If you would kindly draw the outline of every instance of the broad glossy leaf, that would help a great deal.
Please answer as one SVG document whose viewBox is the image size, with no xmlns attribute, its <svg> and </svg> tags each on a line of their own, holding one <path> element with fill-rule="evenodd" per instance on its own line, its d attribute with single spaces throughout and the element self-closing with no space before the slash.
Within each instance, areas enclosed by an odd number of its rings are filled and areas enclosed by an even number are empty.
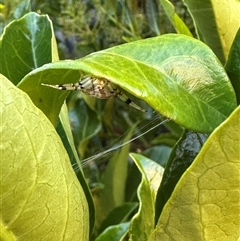
<svg viewBox="0 0 240 241">
<path fill-rule="evenodd" d="M 25 91 L 30 97 L 35 105 L 44 112 L 44 113 L 55 126 L 63 103 L 70 91 L 61 91 L 46 87 L 41 85 L 41 83 L 49 83 L 56 84 L 60 82 L 62 83 L 71 82 L 76 83 L 80 78 L 80 74 L 78 70 L 73 71 L 66 69 L 71 66 L 69 66 L 67 62 L 64 66 L 66 68 L 58 68 L 53 71 L 49 65 L 45 65 L 41 68 L 37 69 L 38 74 L 32 74 L 36 71 L 31 72 L 30 74 L 23 78 L 23 79 L 19 84 L 19 88 Z M 55 62 L 54 61 L 53 65 L 57 65 L 63 61 Z M 47 71 L 43 70 L 47 69 Z"/>
<path fill-rule="evenodd" d="M 132 218 L 129 229 L 129 240 L 134 241 L 145 241 L 153 230 L 155 225 L 155 201 L 158 188 L 161 181 L 163 172 L 163 168 L 155 162 L 141 155 L 137 154 L 131 154 L 131 156 L 138 168 L 142 175 L 142 180 L 138 188 L 138 196 L 140 204 L 137 214 Z"/>
<path fill-rule="evenodd" d="M 228 60 L 227 61 L 225 68 L 228 74 L 233 86 L 234 87 L 238 103 L 239 105 L 240 103 L 240 66 L 239 62 L 240 58 L 240 28 L 239 28 L 230 51 Z"/>
<path fill-rule="evenodd" d="M 219 119 L 222 114 L 227 116 L 233 111 L 236 106 L 236 101 L 234 91 L 221 63 L 209 48 L 204 44 L 199 41 L 184 35 L 170 34 L 131 43 L 112 48 L 105 51 L 108 57 L 100 62 L 99 56 L 103 55 L 96 53 L 83 59 L 85 63 L 91 61 L 90 67 L 94 66 L 98 69 L 105 69 L 104 76 L 107 77 L 108 71 L 112 71 L 112 67 L 109 62 L 114 62 L 114 73 L 112 73 L 113 81 L 116 75 L 119 80 L 114 81 L 120 85 L 124 88 L 128 88 L 127 91 L 133 94 L 138 95 L 142 99 L 146 97 L 145 101 L 156 108 L 160 113 L 165 111 L 168 118 L 167 112 L 174 108 L 174 110 L 170 118 L 174 119 L 174 115 L 182 116 L 178 111 L 185 115 L 184 120 L 191 117 L 190 123 L 195 119 L 196 123 L 201 124 L 196 116 L 201 116 L 199 108 L 203 111 L 205 116 L 200 119 L 207 118 L 207 122 L 211 122 L 211 118 L 207 117 L 209 111 L 215 114 L 212 108 L 220 112 Z M 122 60 L 123 64 L 120 63 L 120 55 Z M 125 75 L 129 77 L 124 81 Z M 103 65 L 107 66 L 106 70 Z M 135 88 L 139 86 L 139 90 Z M 221 93 L 225 93 L 226 97 Z"/>
<path fill-rule="evenodd" d="M 1 142 L 0 147 L 1 157 L 0 186 L 1 194 L 0 198 L 1 232 L 5 235 L 8 233 L 12 233 L 16 240 L 28 241 L 31 240 L 88 240 L 89 230 L 89 222 L 88 205 L 83 190 L 78 181 L 72 169 L 69 159 L 60 139 L 49 121 L 41 111 L 35 107 L 27 95 L 14 86 L 11 82 L 1 75 L 0 83 L 1 87 L 0 115 L 1 117 Z"/>
<path fill-rule="evenodd" d="M 30 95 L 33 101 L 47 116 L 51 115 L 50 120 L 55 119 L 66 96 L 62 91 L 51 89 L 45 90 L 46 87 L 40 85 L 41 82 L 54 84 L 61 83 L 77 82 L 79 78 L 79 74 L 78 70 L 91 74 L 95 76 L 104 77 L 114 82 L 127 91 L 139 98 L 145 101 L 156 110 L 162 114 L 187 128 L 202 132 L 210 132 L 220 124 L 233 110 L 236 106 L 236 99 L 234 91 L 228 78 L 223 68 L 214 54 L 208 47 L 199 41 L 193 39 L 183 35 L 177 35 L 172 34 L 134 42 L 126 44 L 103 51 L 97 52 L 81 59 L 73 61 L 61 61 L 46 65 L 28 74 L 21 82 L 19 86 Z M 51 112 L 51 105 L 54 105 L 54 113 Z"/>
<path fill-rule="evenodd" d="M 35 13 L 31 12 L 20 19 L 12 22 L 6 27 L 2 36 L 0 40 L 0 72 L 9 79 L 16 85 L 23 77 L 34 69 L 38 68 L 47 63 L 52 63 L 52 54 L 56 56 L 56 51 L 52 52 L 53 48 L 49 41 L 51 41 L 53 37 L 53 31 L 50 19 L 46 16 L 41 16 Z"/>
<path fill-rule="evenodd" d="M 0 67 L 1 68 L 0 72 L 6 76 L 15 84 L 16 84 L 28 73 L 34 69 L 40 67 L 45 64 L 58 60 L 58 54 L 51 21 L 47 16 L 41 16 L 35 13 L 29 13 L 20 19 L 12 22 L 6 28 L 1 38 L 0 53 L 4 57 L 0 59 L 1 62 Z M 62 101 L 60 106 L 52 107 L 53 102 L 49 102 L 46 107 L 48 110 L 48 115 L 47 115 L 54 125 L 56 125 L 57 120 L 63 101 Z M 36 83 L 31 78 L 27 84 L 27 88 L 30 92 L 32 84 L 35 88 Z M 49 98 L 48 90 L 43 94 Z M 36 101 L 42 102 L 41 97 Z M 65 93 L 64 98 L 65 99 L 68 93 Z M 18 41 L 15 41 L 17 34 Z M 57 110 L 57 114 L 55 114 L 55 109 Z M 33 97 L 36 93 L 32 93 Z"/>
<path fill-rule="evenodd" d="M 240 178 L 239 174 L 240 166 L 240 131 L 239 127 L 240 123 L 240 107 L 238 107 L 225 122 L 220 125 L 211 135 L 205 143 L 201 151 L 192 164 L 184 174 L 178 183 L 172 195 L 166 204 L 163 210 L 156 228 L 148 241 L 161 240 L 177 240 L 181 241 L 204 240 L 238 240 L 240 235 L 239 224 L 240 226 L 240 210 L 239 206 L 240 198 L 240 192 L 239 188 Z"/>
<path fill-rule="evenodd" d="M 177 14 L 172 3 L 170 1 L 166 0 L 159 0 L 159 1 L 163 7 L 168 17 L 175 29 L 177 33 L 184 34 L 188 36 L 192 37 L 192 35 L 190 31 L 186 25 L 182 20 Z"/>
<path fill-rule="evenodd" d="M 158 191 L 156 203 L 156 223 L 158 219 L 165 204 L 171 195 L 173 191 L 175 186 L 179 180 L 182 175 L 192 163 L 201 149 L 208 136 L 209 135 L 199 133 L 195 133 L 191 131 L 185 131 L 173 149 L 165 169 L 162 181 Z"/>
<path fill-rule="evenodd" d="M 195 22 L 198 34 L 201 40 L 210 46 L 210 47 L 218 57 L 222 63 L 225 63 L 228 57 L 229 51 L 236 34 L 240 26 L 240 2 L 235 0 L 183 0 L 185 1 L 192 16 Z"/>
</svg>

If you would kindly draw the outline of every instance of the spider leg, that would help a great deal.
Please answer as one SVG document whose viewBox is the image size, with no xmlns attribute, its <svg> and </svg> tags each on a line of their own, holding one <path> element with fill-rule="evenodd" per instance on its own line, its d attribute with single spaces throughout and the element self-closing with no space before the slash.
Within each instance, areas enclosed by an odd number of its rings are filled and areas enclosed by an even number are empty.
<svg viewBox="0 0 240 241">
<path fill-rule="evenodd" d="M 93 83 L 96 78 L 89 76 L 84 76 L 78 83 L 80 86 L 81 84 L 81 89 L 87 89 L 92 87 L 93 89 Z"/>
<path fill-rule="evenodd" d="M 136 104 L 125 94 L 120 90 L 118 89 L 116 85 L 110 82 L 109 81 L 108 87 L 112 94 L 118 98 L 122 101 L 131 106 L 143 112 L 145 112 L 147 111 Z"/>
<path fill-rule="evenodd" d="M 80 82 L 76 83 L 63 84 L 53 85 L 41 83 L 41 85 L 50 87 L 55 89 L 62 90 L 82 90 L 83 88 Z"/>
<path fill-rule="evenodd" d="M 84 79 L 80 79 L 80 81 L 76 83 L 63 84 L 53 85 L 41 83 L 41 85 L 46 86 L 60 90 L 82 90 L 90 88 L 92 86 L 92 82 L 94 79 L 94 78 L 89 76 L 85 76 L 85 77 L 82 78 Z"/>
</svg>

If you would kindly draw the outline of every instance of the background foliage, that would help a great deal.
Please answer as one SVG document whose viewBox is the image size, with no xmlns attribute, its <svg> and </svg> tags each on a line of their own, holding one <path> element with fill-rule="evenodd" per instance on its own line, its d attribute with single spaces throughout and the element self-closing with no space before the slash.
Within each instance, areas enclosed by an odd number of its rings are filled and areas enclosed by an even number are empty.
<svg viewBox="0 0 240 241">
<path fill-rule="evenodd" d="M 226 119 L 237 106 L 236 97 L 239 101 L 239 66 L 237 61 L 239 52 L 239 3 L 231 0 L 227 5 L 231 13 L 231 18 L 219 8 L 218 13 L 221 17 L 214 27 L 214 20 L 209 25 L 205 23 L 217 17 L 213 15 L 214 1 L 205 3 L 186 1 L 192 18 L 183 2 L 174 1 L 172 6 L 169 1 L 94 1 L 9 1 L 1 5 L 2 32 L 1 45 L 1 73 L 29 95 L 34 103 L 44 112 L 55 126 L 66 149 L 84 191 L 79 191 L 84 206 L 87 199 L 91 220 L 83 225 L 85 238 L 90 225 L 92 240 L 119 240 L 123 239 L 140 240 L 172 239 L 189 240 L 193 237 L 197 237 L 201 240 L 217 239 L 222 236 L 227 240 L 235 240 L 237 233 L 237 214 L 239 214 L 237 195 L 239 152 L 236 148 L 239 143 L 239 109 Z M 133 100 L 146 109 L 148 113 L 142 113 L 115 99 L 99 100 L 86 96 L 79 92 L 68 94 L 41 87 L 39 83 L 77 82 L 80 76 L 79 70 L 86 71 L 94 75 L 107 77 L 127 91 Z M 129 145 L 124 146 L 119 152 L 103 154 L 106 146 L 110 147 L 126 142 L 134 135 L 138 135 L 156 126 L 157 127 Z M 49 15 L 50 19 L 36 15 L 27 15 L 3 32 L 4 27 L 14 19 L 18 19 L 31 11 Z M 171 32 L 177 32 L 191 37 L 168 35 L 159 38 L 136 42 L 135 41 Z M 207 224 L 219 226 L 219 230 L 206 229 L 206 237 L 202 236 L 201 228 Z M 42 66 L 58 59 L 59 52 L 60 59 L 86 57 L 75 61 L 65 61 Z M 143 79 L 140 71 L 135 70 L 125 57 L 138 64 L 141 70 L 148 78 Z M 172 119 L 164 125 L 158 125 L 163 118 L 156 114 L 155 110 Z M 28 47 L 26 35 L 15 29 L 21 29 L 25 33 L 29 31 L 34 38 Z M 9 232 L 0 235 L 10 235 L 13 231 L 14 237 L 22 236 L 10 225 Z M 200 39 L 211 47 L 215 54 L 203 44 L 191 38 L 193 36 Z M 58 117 L 62 104 L 67 97 L 68 112 L 64 108 Z M 42 28 L 40 33 L 30 26 L 31 21 Z M 227 19 L 228 35 L 221 32 Z M 9 149 L 8 145 L 1 145 L 7 156 Z M 52 37 L 53 30 L 57 40 L 58 51 Z M 90 187 L 96 211 L 95 216 L 92 200 L 88 187 Z M 89 220 L 84 207 L 83 211 L 84 220 Z M 104 49 L 108 50 L 87 56 L 85 55 Z M 218 210 L 219 206 L 226 211 L 223 216 Z M 23 41 L 24 45 L 17 45 L 16 38 Z M 4 96 L 2 103 L 5 111 L 7 105 Z M 2 129 L 4 136 L 8 136 L 5 125 Z M 12 112 L 4 111 L 2 115 L 8 117 Z M 49 151 L 50 156 L 57 156 L 58 152 Z M 202 220 L 199 219 L 198 207 L 202 212 Z M 15 55 L 15 45 L 18 49 L 19 59 Z M 130 150 L 141 154 L 132 154 L 129 160 Z M 210 132 L 213 132 L 208 141 L 204 144 Z M 229 217 L 235 221 L 229 226 Z M 3 77 L 1 84 L 8 85 Z M 133 42 L 127 46 L 119 44 Z M 216 218 L 209 214 L 218 213 Z M 227 75 L 222 66 L 226 65 Z M 169 213 L 174 213 L 173 218 L 169 217 Z M 30 141 L 38 143 L 38 138 Z M 224 185 L 214 185 L 215 181 Z M 12 171 L 11 167 L 7 172 L 4 168 L 4 173 Z M 85 175 L 81 174 L 82 165 Z M 107 167 L 104 159 L 109 161 Z M 147 95 L 142 97 L 143 90 Z M 214 153 L 213 145 L 218 152 Z M 14 87 L 8 86 L 6 91 Z M 121 45 L 111 49 L 106 48 Z M 25 61 L 28 65 L 21 65 Z M 146 101 L 139 101 L 136 97 Z M 25 123 L 31 127 L 32 123 Z M 199 196 L 201 201 L 195 199 Z M 42 152 L 42 146 L 38 151 Z"/>
</svg>

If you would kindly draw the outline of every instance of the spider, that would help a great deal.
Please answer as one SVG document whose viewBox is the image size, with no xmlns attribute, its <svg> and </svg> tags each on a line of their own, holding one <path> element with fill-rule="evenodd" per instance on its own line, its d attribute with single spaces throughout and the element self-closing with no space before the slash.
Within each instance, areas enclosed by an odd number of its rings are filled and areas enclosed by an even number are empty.
<svg viewBox="0 0 240 241">
<path fill-rule="evenodd" d="M 85 76 L 79 80 L 80 81 L 76 83 L 64 84 L 53 85 L 47 84 L 43 84 L 42 82 L 42 85 L 61 90 L 80 90 L 84 93 L 88 95 L 102 99 L 106 99 L 112 96 L 114 96 L 118 98 L 127 104 L 143 112 L 147 112 L 136 104 L 126 95 L 120 90 L 119 90 L 115 84 L 104 78 L 99 78 L 91 76 Z"/>
</svg>

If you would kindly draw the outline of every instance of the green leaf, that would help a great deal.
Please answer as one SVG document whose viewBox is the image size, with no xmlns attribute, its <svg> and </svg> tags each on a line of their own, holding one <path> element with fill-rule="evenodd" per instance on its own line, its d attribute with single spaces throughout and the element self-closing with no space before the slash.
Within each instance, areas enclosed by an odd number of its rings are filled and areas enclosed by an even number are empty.
<svg viewBox="0 0 240 241">
<path fill-rule="evenodd" d="M 20 88 L 28 93 L 34 102 L 51 120 L 55 119 L 66 96 L 65 92 L 60 91 L 41 86 L 40 83 L 56 84 L 61 83 L 77 82 L 79 78 L 79 74 L 78 70 L 91 74 L 98 77 L 104 77 L 115 83 L 127 91 L 146 102 L 163 115 L 173 120 L 186 128 L 201 132 L 210 132 L 220 124 L 233 110 L 236 106 L 236 99 L 234 91 L 228 78 L 223 68 L 211 50 L 201 42 L 187 36 L 171 34 L 158 37 L 134 42 L 115 47 L 104 51 L 97 52 L 81 59 L 73 61 L 61 61 L 43 66 L 43 67 L 33 71 L 24 78 L 19 85 Z M 54 114 L 51 110 L 51 105 L 54 105 Z"/>
<path fill-rule="evenodd" d="M 162 145 L 158 145 L 160 146 L 153 146 L 143 151 L 145 152 L 141 153 L 150 159 L 153 160 L 163 167 L 165 167 L 166 164 L 169 158 L 170 154 L 172 150 L 172 148 L 168 146 Z"/>
<path fill-rule="evenodd" d="M 94 205 L 91 193 L 87 184 L 81 167 L 81 163 L 77 152 L 75 147 L 72 133 L 70 123 L 69 124 L 68 112 L 66 104 L 64 103 L 61 110 L 59 117 L 59 123 L 57 127 L 57 131 L 61 139 L 70 159 L 72 166 L 79 181 L 84 191 L 87 201 L 89 209 L 90 232 L 91 233 L 94 227 L 95 211 Z"/>
<path fill-rule="evenodd" d="M 160 35 L 159 22 L 159 6 L 155 0 L 149 0 L 147 1 L 146 2 L 146 8 L 145 6 L 146 12 L 146 17 L 148 21 L 149 26 L 156 35 Z"/>
<path fill-rule="evenodd" d="M 136 202 L 127 202 L 120 206 L 118 206 L 111 211 L 107 217 L 101 224 L 101 226 L 98 231 L 101 232 L 106 229 L 110 226 L 119 224 L 127 221 L 128 220 L 130 215 L 132 215 L 134 210 L 138 207 L 138 203 Z"/>
<path fill-rule="evenodd" d="M 10 18 L 12 22 L 14 19 L 18 19 L 25 15 L 25 14 L 29 13 L 29 12 L 31 8 L 31 4 L 30 0 L 24 0 L 20 1 L 15 1 L 10 3 L 10 1 L 5 1 L 8 2 L 7 4 L 11 3 L 9 4 L 11 5 L 10 7 L 11 11 Z M 9 20 L 9 17 L 8 18 Z"/>
<path fill-rule="evenodd" d="M 240 104 L 240 66 L 239 62 L 240 56 L 240 28 L 239 28 L 231 48 L 227 62 L 225 68 L 231 81 L 233 86 L 235 90 L 236 95 L 238 104 Z"/>
<path fill-rule="evenodd" d="M 23 15 L 28 13 L 31 6 L 30 0 L 14 1 L 14 2 L 9 0 L 4 2 L 6 3 L 4 4 L 0 4 L 1 17 L 0 34 L 2 34 L 7 24 L 16 19 L 18 19 L 22 17 Z"/>
<path fill-rule="evenodd" d="M 171 147 L 173 147 L 176 143 L 179 138 L 179 137 L 176 136 L 176 135 L 169 132 L 165 133 L 163 133 L 157 137 L 153 140 L 152 140 L 151 144 L 156 144 L 154 145 L 158 144 L 165 145 Z M 149 158 L 152 159 L 154 158 Z"/>
<path fill-rule="evenodd" d="M 49 65 L 44 65 L 43 67 L 36 70 L 37 71 L 42 70 L 42 72 L 36 75 L 32 74 L 36 71 L 32 72 L 28 75 L 24 77 L 24 78 L 19 84 L 19 88 L 25 91 L 30 97 L 35 105 L 44 112 L 44 113 L 55 126 L 63 103 L 70 91 L 60 91 L 40 85 L 40 83 L 49 83 L 56 84 L 60 82 L 63 83 L 69 82 L 69 80 L 75 83 L 80 79 L 80 75 L 79 71 L 71 71 L 67 69 L 63 69 L 57 68 L 57 70 L 53 70 L 49 69 Z M 52 64 L 57 65 L 63 61 L 59 61 Z M 65 67 L 68 66 L 66 62 Z M 44 71 L 45 68 L 48 71 Z"/>
<path fill-rule="evenodd" d="M 34 69 L 38 68 L 47 63 L 52 62 L 52 45 L 48 43 L 53 37 L 53 31 L 51 22 L 48 16 L 41 16 L 35 13 L 29 13 L 20 19 L 12 22 L 6 27 L 2 36 L 0 40 L 0 56 L 2 56 L 0 59 L 0 72 L 13 82 L 16 85 L 23 77 Z"/>
<path fill-rule="evenodd" d="M 153 161 L 141 155 L 137 154 L 131 154 L 131 156 L 138 168 L 142 175 L 142 180 L 138 188 L 138 196 L 140 203 L 138 213 L 132 218 L 131 223 L 129 229 L 129 240 L 134 241 L 134 240 L 139 241 L 145 241 L 153 230 L 155 225 L 155 201 L 158 188 L 161 181 L 163 172 L 163 168 L 159 165 Z"/>
<path fill-rule="evenodd" d="M 122 238 L 124 238 L 127 232 L 129 227 L 129 223 L 127 221 L 126 223 L 122 223 L 118 225 L 115 225 L 111 226 L 108 228 L 100 235 L 94 240 L 96 241 L 114 241 L 125 240 Z"/>
<path fill-rule="evenodd" d="M 173 149 L 164 172 L 163 179 L 159 188 L 157 196 L 156 205 L 156 213 L 155 217 L 157 222 L 160 215 L 165 204 L 168 200 L 172 193 L 175 187 L 182 175 L 192 163 L 201 149 L 208 136 L 209 135 L 199 133 L 195 133 L 191 131 L 186 130 L 181 137 Z"/>
<path fill-rule="evenodd" d="M 205 42 L 211 48 L 221 61 L 223 63 L 225 63 L 229 53 L 231 46 L 236 34 L 240 26 L 240 2 L 235 0 L 185 0 L 189 10 L 195 22 L 196 28 L 199 36 L 201 40 Z"/>
<path fill-rule="evenodd" d="M 129 153 L 130 144 L 125 145 L 117 152 L 111 157 L 108 164 L 101 181 L 104 187 L 98 194 L 94 196 L 96 207 L 96 222 L 95 224 L 97 228 L 101 225 L 103 221 L 114 208 L 123 204 L 125 200 L 125 189 L 128 171 L 128 162 L 127 158 Z M 129 131 L 123 141 L 123 143 L 128 141 L 131 137 L 135 127 L 137 127 L 135 123 Z"/>
<path fill-rule="evenodd" d="M 175 29 L 177 33 L 184 34 L 188 36 L 192 37 L 192 35 L 190 31 L 183 21 L 182 20 L 177 14 L 174 8 L 174 6 L 170 1 L 166 0 L 159 0 L 165 11 L 168 17 Z"/>
<path fill-rule="evenodd" d="M 78 98 L 75 102 L 74 106 L 69 110 L 69 116 L 71 123 L 71 127 L 73 132 L 75 144 L 82 159 L 86 156 L 85 155 L 87 151 L 87 147 L 89 139 L 91 138 L 99 132 L 101 127 L 100 119 L 97 112 L 89 108 L 88 106 L 83 99 Z M 95 153 L 87 153 L 88 154 L 92 155 Z"/>
<path fill-rule="evenodd" d="M 178 183 L 171 197 L 166 204 L 163 210 L 156 228 L 149 239 L 149 241 L 158 240 L 173 240 L 186 241 L 199 240 L 238 240 L 240 234 L 239 230 L 240 220 L 240 208 L 239 210 L 240 194 L 239 188 L 240 178 L 239 174 L 240 166 L 240 134 L 239 130 L 240 120 L 240 107 L 238 107 L 225 122 L 220 125 L 211 135 L 205 143 L 201 151 L 193 163 L 184 174 Z"/>
<path fill-rule="evenodd" d="M 71 161 L 72 165 L 77 165 L 77 167 L 81 169 L 81 165 L 79 157 L 74 144 L 73 136 L 71 128 L 69 119 L 67 106 L 66 103 L 64 103 L 61 109 L 59 117 L 59 122 L 56 129 L 60 136 L 65 147 L 65 148 L 67 151 Z"/>
<path fill-rule="evenodd" d="M 80 240 L 88 240 L 89 232 L 89 220 L 88 205 L 83 190 L 78 181 L 73 171 L 67 154 L 59 138 L 52 125 L 42 112 L 34 106 L 28 96 L 23 92 L 18 89 L 1 74 L 0 86 L 1 92 L 0 110 L 1 124 L 0 132 L 1 138 L 0 152 L 1 156 L 0 186 L 1 194 L 0 198 L 1 238 L 11 233 L 15 237 L 14 240 Z"/>
</svg>

